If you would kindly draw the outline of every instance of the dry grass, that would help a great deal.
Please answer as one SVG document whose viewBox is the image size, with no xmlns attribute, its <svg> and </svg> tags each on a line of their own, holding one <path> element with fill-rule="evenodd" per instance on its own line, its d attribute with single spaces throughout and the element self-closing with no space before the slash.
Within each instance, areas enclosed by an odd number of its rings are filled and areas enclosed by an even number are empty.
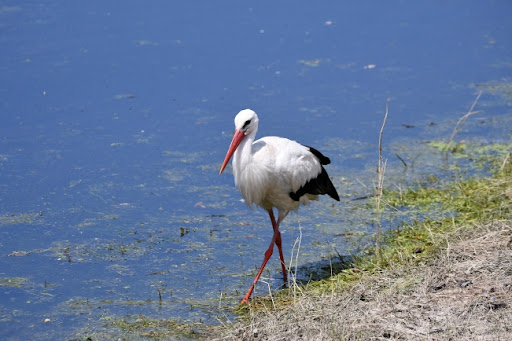
<svg viewBox="0 0 512 341">
<path fill-rule="evenodd" d="M 254 312 L 248 320 L 231 326 L 222 339 L 243 340 L 379 340 L 383 339 L 402 340 L 512 340 L 512 221 L 502 221 L 483 226 L 462 228 L 448 236 L 444 247 L 425 265 L 406 265 L 392 266 L 375 275 L 362 276 L 358 282 L 351 285 L 346 289 L 327 294 L 314 296 L 307 294 L 297 299 L 293 305 L 281 310 Z"/>
</svg>

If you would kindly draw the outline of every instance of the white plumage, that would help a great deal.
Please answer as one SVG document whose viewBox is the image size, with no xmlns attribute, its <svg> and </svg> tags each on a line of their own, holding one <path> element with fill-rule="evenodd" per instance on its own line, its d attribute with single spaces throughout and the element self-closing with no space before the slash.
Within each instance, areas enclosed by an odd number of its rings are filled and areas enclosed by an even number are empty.
<svg viewBox="0 0 512 341">
<path fill-rule="evenodd" d="M 285 212 L 298 209 L 300 204 L 308 204 L 310 199 L 316 199 L 316 195 L 306 195 L 302 197 L 300 202 L 295 201 L 289 196 L 289 192 L 295 192 L 307 182 L 321 173 L 321 164 L 308 149 L 294 141 L 274 136 L 261 138 L 253 143 L 254 139 L 251 132 L 242 142 L 234 154 L 233 163 L 233 172 L 235 179 L 235 183 L 240 190 L 247 203 L 250 207 L 253 203 L 265 209 L 275 207 L 281 212 Z M 253 148 L 249 153 L 244 149 Z M 244 154 L 249 158 L 243 159 Z"/>
<path fill-rule="evenodd" d="M 247 108 L 239 112 L 235 119 L 235 133 L 232 141 L 220 171 L 222 173 L 230 159 L 233 155 L 233 173 L 236 185 L 240 191 L 247 205 L 252 208 L 253 203 L 268 211 L 274 229 L 274 233 L 271 244 L 265 255 L 264 261 L 249 291 L 241 302 L 247 302 L 261 273 L 272 253 L 274 243 L 278 246 L 284 278 L 286 279 L 286 271 L 282 254 L 279 224 L 291 210 L 297 211 L 301 204 L 308 204 L 310 200 L 316 200 L 319 194 L 328 194 L 334 199 L 339 201 L 339 197 L 323 166 L 331 161 L 314 149 L 285 138 L 270 136 L 254 141 L 258 128 L 259 119 L 255 112 Z M 273 213 L 274 206 L 278 211 L 278 219 L 276 223 Z"/>
</svg>

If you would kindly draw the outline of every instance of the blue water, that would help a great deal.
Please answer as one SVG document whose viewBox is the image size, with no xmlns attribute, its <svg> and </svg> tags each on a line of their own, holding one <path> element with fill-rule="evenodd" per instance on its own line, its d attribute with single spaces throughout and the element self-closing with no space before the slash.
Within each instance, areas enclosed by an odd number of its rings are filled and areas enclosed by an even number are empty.
<svg viewBox="0 0 512 341">
<path fill-rule="evenodd" d="M 430 122 L 455 121 L 468 110 L 481 84 L 509 84 L 512 73 L 512 4 L 506 1 L 362 2 L 235 2 L 101 1 L 71 2 L 1 1 L 0 6 L 0 277 L 0 339 L 56 339 L 87 335 L 87 329 L 109 328 L 105 321 L 137 316 L 217 323 L 219 305 L 235 305 L 249 285 L 270 240 L 270 225 L 263 211 L 252 212 L 241 202 L 229 171 L 218 177 L 218 170 L 231 138 L 234 117 L 239 110 L 250 107 L 260 116 L 259 136 L 279 134 L 325 151 L 334 162 L 327 168 L 343 200 L 338 206 L 326 199 L 286 219 L 282 227 L 287 260 L 297 236 L 303 231 L 301 263 L 315 264 L 334 252 L 350 252 L 340 231 L 364 224 L 349 198 L 368 193 L 347 184 L 357 184 L 356 175 L 367 169 L 375 147 L 387 97 L 392 101 L 386 133 L 387 141 L 428 136 Z M 510 94 L 484 92 L 477 109 L 484 110 L 486 118 L 510 113 Z M 264 274 L 279 282 L 279 263 L 273 258 Z M 17 278 L 22 282 L 16 286 L 5 284 Z M 266 294 L 264 283 L 255 294 Z M 407 130 L 402 124 L 417 126 Z"/>
</svg>

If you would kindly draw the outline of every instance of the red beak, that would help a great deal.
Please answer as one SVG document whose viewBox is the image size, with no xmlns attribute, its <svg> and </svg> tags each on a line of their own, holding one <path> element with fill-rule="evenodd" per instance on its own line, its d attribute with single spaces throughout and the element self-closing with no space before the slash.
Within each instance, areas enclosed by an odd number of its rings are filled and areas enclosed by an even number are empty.
<svg viewBox="0 0 512 341">
<path fill-rule="evenodd" d="M 222 173 L 227 165 L 233 154 L 245 136 L 245 135 L 244 131 L 240 130 L 235 130 L 235 132 L 229 148 L 226 155 L 223 163 L 220 170 L 219 175 Z"/>
</svg>

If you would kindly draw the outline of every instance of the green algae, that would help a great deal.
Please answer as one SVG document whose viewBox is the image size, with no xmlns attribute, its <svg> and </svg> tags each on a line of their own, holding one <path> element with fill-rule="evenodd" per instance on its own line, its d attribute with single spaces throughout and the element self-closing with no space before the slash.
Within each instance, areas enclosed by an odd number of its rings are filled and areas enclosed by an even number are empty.
<svg viewBox="0 0 512 341">
<path fill-rule="evenodd" d="M 28 281 L 28 279 L 23 277 L 3 277 L 5 278 L 0 278 L 0 287 L 20 288 L 24 286 Z"/>
</svg>

